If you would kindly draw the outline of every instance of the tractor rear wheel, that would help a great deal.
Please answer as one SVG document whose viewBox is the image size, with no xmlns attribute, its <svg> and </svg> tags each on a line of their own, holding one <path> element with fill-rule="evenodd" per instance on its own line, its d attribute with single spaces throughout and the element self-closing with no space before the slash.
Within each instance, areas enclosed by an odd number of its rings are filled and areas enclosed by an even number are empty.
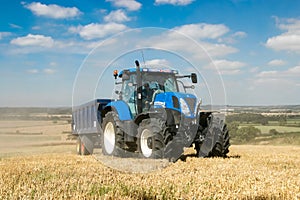
<svg viewBox="0 0 300 200">
<path fill-rule="evenodd" d="M 121 123 L 117 114 L 117 113 L 111 111 L 106 114 L 102 124 L 103 134 L 101 134 L 101 140 L 102 152 L 104 155 L 108 155 L 113 156 L 111 155 L 118 156 L 122 156 L 123 149 L 121 147 L 124 140 L 124 136 L 123 132 L 120 128 L 120 123 Z"/>
<path fill-rule="evenodd" d="M 229 142 L 229 133 L 226 124 L 221 120 L 217 117 L 210 115 L 208 118 L 208 127 L 207 127 L 203 130 L 201 135 L 205 136 L 203 142 L 195 144 L 195 148 L 197 152 L 197 156 L 200 157 L 226 157 L 229 150 L 230 143 Z"/>
<path fill-rule="evenodd" d="M 152 118 L 148 118 L 150 119 L 145 119 L 139 124 L 137 142 L 138 149 L 142 158 L 163 158 L 164 156 L 165 145 L 163 132 L 165 127 L 165 123 L 160 119 Z"/>
</svg>

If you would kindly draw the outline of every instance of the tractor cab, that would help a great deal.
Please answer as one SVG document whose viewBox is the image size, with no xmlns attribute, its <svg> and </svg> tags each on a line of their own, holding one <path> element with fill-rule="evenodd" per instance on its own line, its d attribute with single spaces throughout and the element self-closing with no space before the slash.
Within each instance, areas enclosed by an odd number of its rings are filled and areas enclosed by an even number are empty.
<svg viewBox="0 0 300 200">
<path fill-rule="evenodd" d="M 152 106 L 153 108 L 156 95 L 161 93 L 170 92 L 174 93 L 179 91 L 176 79 L 176 74 L 178 74 L 178 70 L 163 69 L 165 70 L 157 69 L 141 68 L 140 70 L 141 82 L 142 83 L 138 84 L 137 72 L 136 68 L 121 71 L 118 75 L 122 80 L 122 85 L 120 93 L 118 91 L 120 100 L 122 100 L 127 103 L 133 116 L 139 113 L 138 110 L 139 100 L 141 103 L 141 111 L 144 112 L 148 111 Z"/>
</svg>

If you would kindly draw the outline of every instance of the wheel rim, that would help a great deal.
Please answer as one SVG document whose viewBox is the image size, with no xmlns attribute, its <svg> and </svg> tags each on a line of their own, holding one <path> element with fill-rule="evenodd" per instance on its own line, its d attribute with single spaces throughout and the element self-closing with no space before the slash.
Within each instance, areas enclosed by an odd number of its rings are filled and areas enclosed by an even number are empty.
<svg viewBox="0 0 300 200">
<path fill-rule="evenodd" d="M 152 143 L 150 140 L 151 140 L 152 135 L 153 135 L 151 131 L 147 129 L 144 129 L 141 134 L 140 141 L 141 153 L 142 151 L 143 156 L 147 157 L 147 158 L 151 156 L 152 154 L 152 148 L 150 148 L 150 147 Z"/>
<path fill-rule="evenodd" d="M 112 122 L 108 122 L 105 127 L 104 134 L 104 147 L 107 153 L 110 154 L 112 153 L 115 147 L 115 134 L 114 127 Z"/>
</svg>

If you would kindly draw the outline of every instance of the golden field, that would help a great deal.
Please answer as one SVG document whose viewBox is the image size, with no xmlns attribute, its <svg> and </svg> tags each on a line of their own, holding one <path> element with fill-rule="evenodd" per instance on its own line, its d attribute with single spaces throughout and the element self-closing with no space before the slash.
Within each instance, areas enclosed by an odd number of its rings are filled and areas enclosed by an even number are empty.
<svg viewBox="0 0 300 200">
<path fill-rule="evenodd" d="M 103 165 L 108 162 L 101 156 L 75 156 L 75 141 L 66 139 L 70 129 L 70 125 L 63 121 L 56 122 L 50 121 L 0 121 L 0 199 L 289 199 L 300 199 L 300 146 L 290 146 L 236 145 L 231 146 L 229 158 L 196 158 L 191 155 L 175 163 L 170 163 L 167 167 L 148 173 L 131 173 L 119 171 Z M 121 162 L 114 162 L 123 166 L 128 161 L 118 157 Z M 136 167 L 132 161 L 126 167 Z M 186 154 L 192 154 L 194 150 L 188 149 Z"/>
<path fill-rule="evenodd" d="M 201 158 L 189 157 L 184 161 L 178 161 L 163 169 L 149 173 L 127 173 L 118 171 L 105 166 L 92 156 L 78 156 L 73 153 L 66 153 L 44 154 L 28 156 L 16 156 L 8 158 L 2 158 L 0 162 L 0 199 L 120 199 L 300 199 L 300 147 L 294 146 L 243 146 L 231 146 L 230 158 Z"/>
</svg>

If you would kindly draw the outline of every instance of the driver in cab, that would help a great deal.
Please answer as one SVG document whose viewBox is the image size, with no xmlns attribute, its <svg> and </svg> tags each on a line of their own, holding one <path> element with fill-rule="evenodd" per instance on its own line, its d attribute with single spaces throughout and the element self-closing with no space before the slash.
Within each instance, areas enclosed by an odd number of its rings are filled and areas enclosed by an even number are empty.
<svg viewBox="0 0 300 200">
<path fill-rule="evenodd" d="M 150 105 L 150 102 L 152 102 L 153 91 L 150 87 L 149 83 L 145 83 L 143 86 L 142 91 L 142 97 L 144 105 L 145 108 L 149 109 Z"/>
</svg>

